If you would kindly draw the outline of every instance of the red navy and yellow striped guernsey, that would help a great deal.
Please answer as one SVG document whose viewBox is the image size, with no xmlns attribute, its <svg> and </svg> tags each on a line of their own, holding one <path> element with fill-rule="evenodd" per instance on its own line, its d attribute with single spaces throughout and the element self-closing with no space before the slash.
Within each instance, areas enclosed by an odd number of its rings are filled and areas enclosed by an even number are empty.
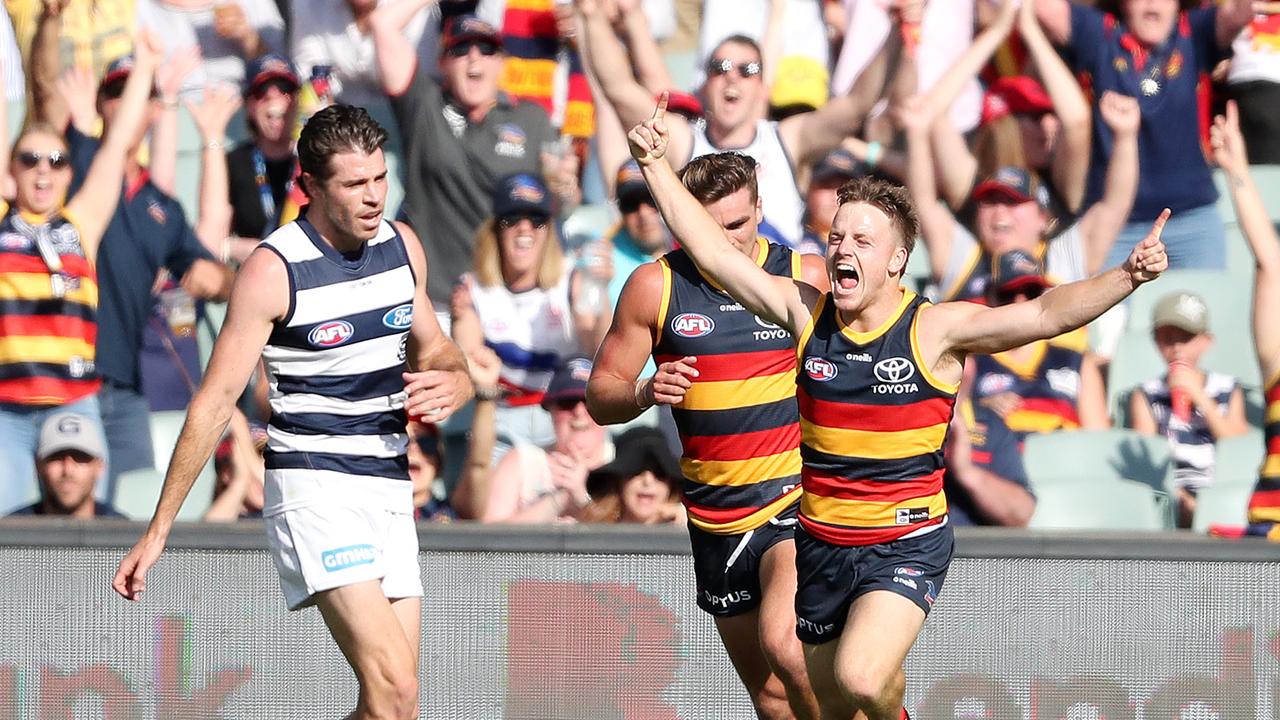
<svg viewBox="0 0 1280 720">
<path fill-rule="evenodd" d="M 22 215 L 16 209 L 5 206 L 0 224 L 0 402 L 30 405 L 63 405 L 95 393 L 101 384 L 95 368 L 96 319 L 98 291 L 94 267 L 84 254 L 74 220 L 59 215 L 49 222 Z"/>
<path fill-rule="evenodd" d="M 798 345 L 797 398 L 802 426 L 803 489 L 798 521 L 811 536 L 834 545 L 859 546 L 882 543 L 935 531 L 946 523 L 947 505 L 943 490 L 944 463 L 942 449 L 959 384 L 946 384 L 934 377 L 919 353 L 915 327 L 919 311 L 928 302 L 906 289 L 894 313 L 878 328 L 861 334 L 841 322 L 829 292 L 820 299 Z"/>
<path fill-rule="evenodd" d="M 722 535 L 740 534 L 759 527 L 792 505 L 800 495 L 800 432 L 795 397 L 795 351 L 790 333 L 753 315 L 702 273 L 681 249 L 659 259 L 663 274 L 663 292 L 657 320 L 658 335 L 653 353 L 656 364 L 694 355 L 698 372 L 681 403 L 672 408 L 683 446 L 684 501 L 691 524 L 707 532 Z M 756 262 L 769 274 L 800 279 L 800 254 L 757 238 Z"/>
<path fill-rule="evenodd" d="M 1248 504 L 1248 533 L 1263 536 L 1274 541 L 1280 541 L 1280 374 L 1270 379 L 1267 386 L 1264 425 L 1266 452 L 1257 482 Z"/>
</svg>

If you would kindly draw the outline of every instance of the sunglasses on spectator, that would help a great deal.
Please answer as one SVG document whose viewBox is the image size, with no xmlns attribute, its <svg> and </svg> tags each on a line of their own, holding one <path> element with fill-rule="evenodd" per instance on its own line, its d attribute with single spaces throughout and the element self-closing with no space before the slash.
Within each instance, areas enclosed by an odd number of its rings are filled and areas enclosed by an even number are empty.
<svg viewBox="0 0 1280 720">
<path fill-rule="evenodd" d="M 34 151 L 22 151 L 16 154 L 16 159 L 23 168 L 30 169 L 37 167 L 42 160 L 47 160 L 50 168 L 55 170 L 64 168 L 68 166 L 70 161 L 68 156 L 63 152 L 59 150 L 54 150 L 47 153 L 43 153 Z"/>
<path fill-rule="evenodd" d="M 287 95 L 291 95 L 299 91 L 299 87 L 288 80 L 284 78 L 273 78 L 273 79 L 265 81 L 251 89 L 249 93 L 250 97 L 257 99 L 261 99 L 266 96 L 269 89 L 273 87 L 277 88 L 281 94 Z"/>
<path fill-rule="evenodd" d="M 762 69 L 760 63 L 752 61 L 735 65 L 732 61 L 726 58 L 722 59 L 713 58 L 707 61 L 706 70 L 708 76 L 714 77 L 728 74 L 736 68 L 739 77 L 745 79 L 760 76 Z"/>
<path fill-rule="evenodd" d="M 630 197 L 623 199 L 619 199 L 618 204 L 621 213 L 628 214 L 635 212 L 642 206 L 648 206 L 656 209 L 656 203 L 650 196 L 642 196 L 640 197 Z"/>
<path fill-rule="evenodd" d="M 115 100 L 121 98 L 123 94 L 127 79 L 128 78 L 115 81 L 101 88 L 99 92 L 103 99 L 110 100 Z M 154 100 L 159 97 L 158 91 L 153 87 L 149 97 Z"/>
<path fill-rule="evenodd" d="M 505 216 L 498 218 L 497 222 L 500 227 L 504 229 L 508 229 L 517 226 L 523 220 L 528 220 L 535 228 L 540 229 L 546 226 L 550 219 L 545 216 L 528 214 L 518 214 Z"/>
<path fill-rule="evenodd" d="M 573 411 L 580 403 L 585 403 L 585 399 L 581 397 L 567 397 L 556 399 L 550 403 L 552 409 L 566 412 Z"/>
<path fill-rule="evenodd" d="M 495 43 L 491 41 L 481 40 L 470 40 L 457 43 L 446 50 L 446 54 L 452 57 L 458 58 L 468 56 L 472 47 L 476 48 L 483 56 L 491 56 L 496 55 L 499 51 L 499 46 Z"/>
<path fill-rule="evenodd" d="M 996 291 L 995 296 L 996 304 L 1001 306 L 1011 304 L 1017 301 L 1020 295 L 1029 301 L 1033 300 L 1041 296 L 1045 290 L 1042 286 L 1036 285 L 1029 285 L 1006 291 Z"/>
</svg>

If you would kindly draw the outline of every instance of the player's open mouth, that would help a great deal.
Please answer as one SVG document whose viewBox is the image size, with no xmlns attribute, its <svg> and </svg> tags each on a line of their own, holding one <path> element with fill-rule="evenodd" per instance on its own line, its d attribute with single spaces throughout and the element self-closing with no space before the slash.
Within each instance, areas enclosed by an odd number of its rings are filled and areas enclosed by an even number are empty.
<svg viewBox="0 0 1280 720">
<path fill-rule="evenodd" d="M 859 282 L 859 276 L 857 270 L 852 264 L 846 263 L 837 263 L 835 267 L 835 280 L 838 287 L 843 290 L 850 291 L 856 288 Z"/>
</svg>

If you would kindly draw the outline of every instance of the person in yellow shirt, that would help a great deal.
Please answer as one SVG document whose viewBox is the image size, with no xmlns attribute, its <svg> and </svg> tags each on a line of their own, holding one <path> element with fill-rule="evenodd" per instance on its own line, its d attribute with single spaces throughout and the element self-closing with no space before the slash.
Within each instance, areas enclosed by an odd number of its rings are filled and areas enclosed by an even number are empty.
<svg viewBox="0 0 1280 720">
<path fill-rule="evenodd" d="M 24 66 L 29 64 L 32 44 L 41 15 L 46 12 L 60 13 L 62 18 L 61 31 L 58 39 L 62 67 L 85 66 L 91 68 L 94 77 L 101 77 L 110 61 L 133 52 L 133 30 L 135 23 L 135 0 L 4 0 L 5 9 L 11 17 Z"/>
</svg>

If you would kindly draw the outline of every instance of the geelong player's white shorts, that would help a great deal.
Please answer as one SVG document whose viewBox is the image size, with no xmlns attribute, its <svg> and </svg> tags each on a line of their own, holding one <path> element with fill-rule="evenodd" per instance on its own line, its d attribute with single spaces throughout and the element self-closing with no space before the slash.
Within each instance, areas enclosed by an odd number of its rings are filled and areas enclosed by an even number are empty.
<svg viewBox="0 0 1280 720">
<path fill-rule="evenodd" d="M 388 511 L 384 508 L 352 506 L 326 502 L 285 511 L 265 519 L 269 547 L 280 576 L 280 583 L 288 608 L 295 610 L 314 604 L 315 593 L 379 578 L 385 596 L 392 599 L 422 596 L 423 592 L 418 562 L 419 544 L 413 514 Z"/>
</svg>

